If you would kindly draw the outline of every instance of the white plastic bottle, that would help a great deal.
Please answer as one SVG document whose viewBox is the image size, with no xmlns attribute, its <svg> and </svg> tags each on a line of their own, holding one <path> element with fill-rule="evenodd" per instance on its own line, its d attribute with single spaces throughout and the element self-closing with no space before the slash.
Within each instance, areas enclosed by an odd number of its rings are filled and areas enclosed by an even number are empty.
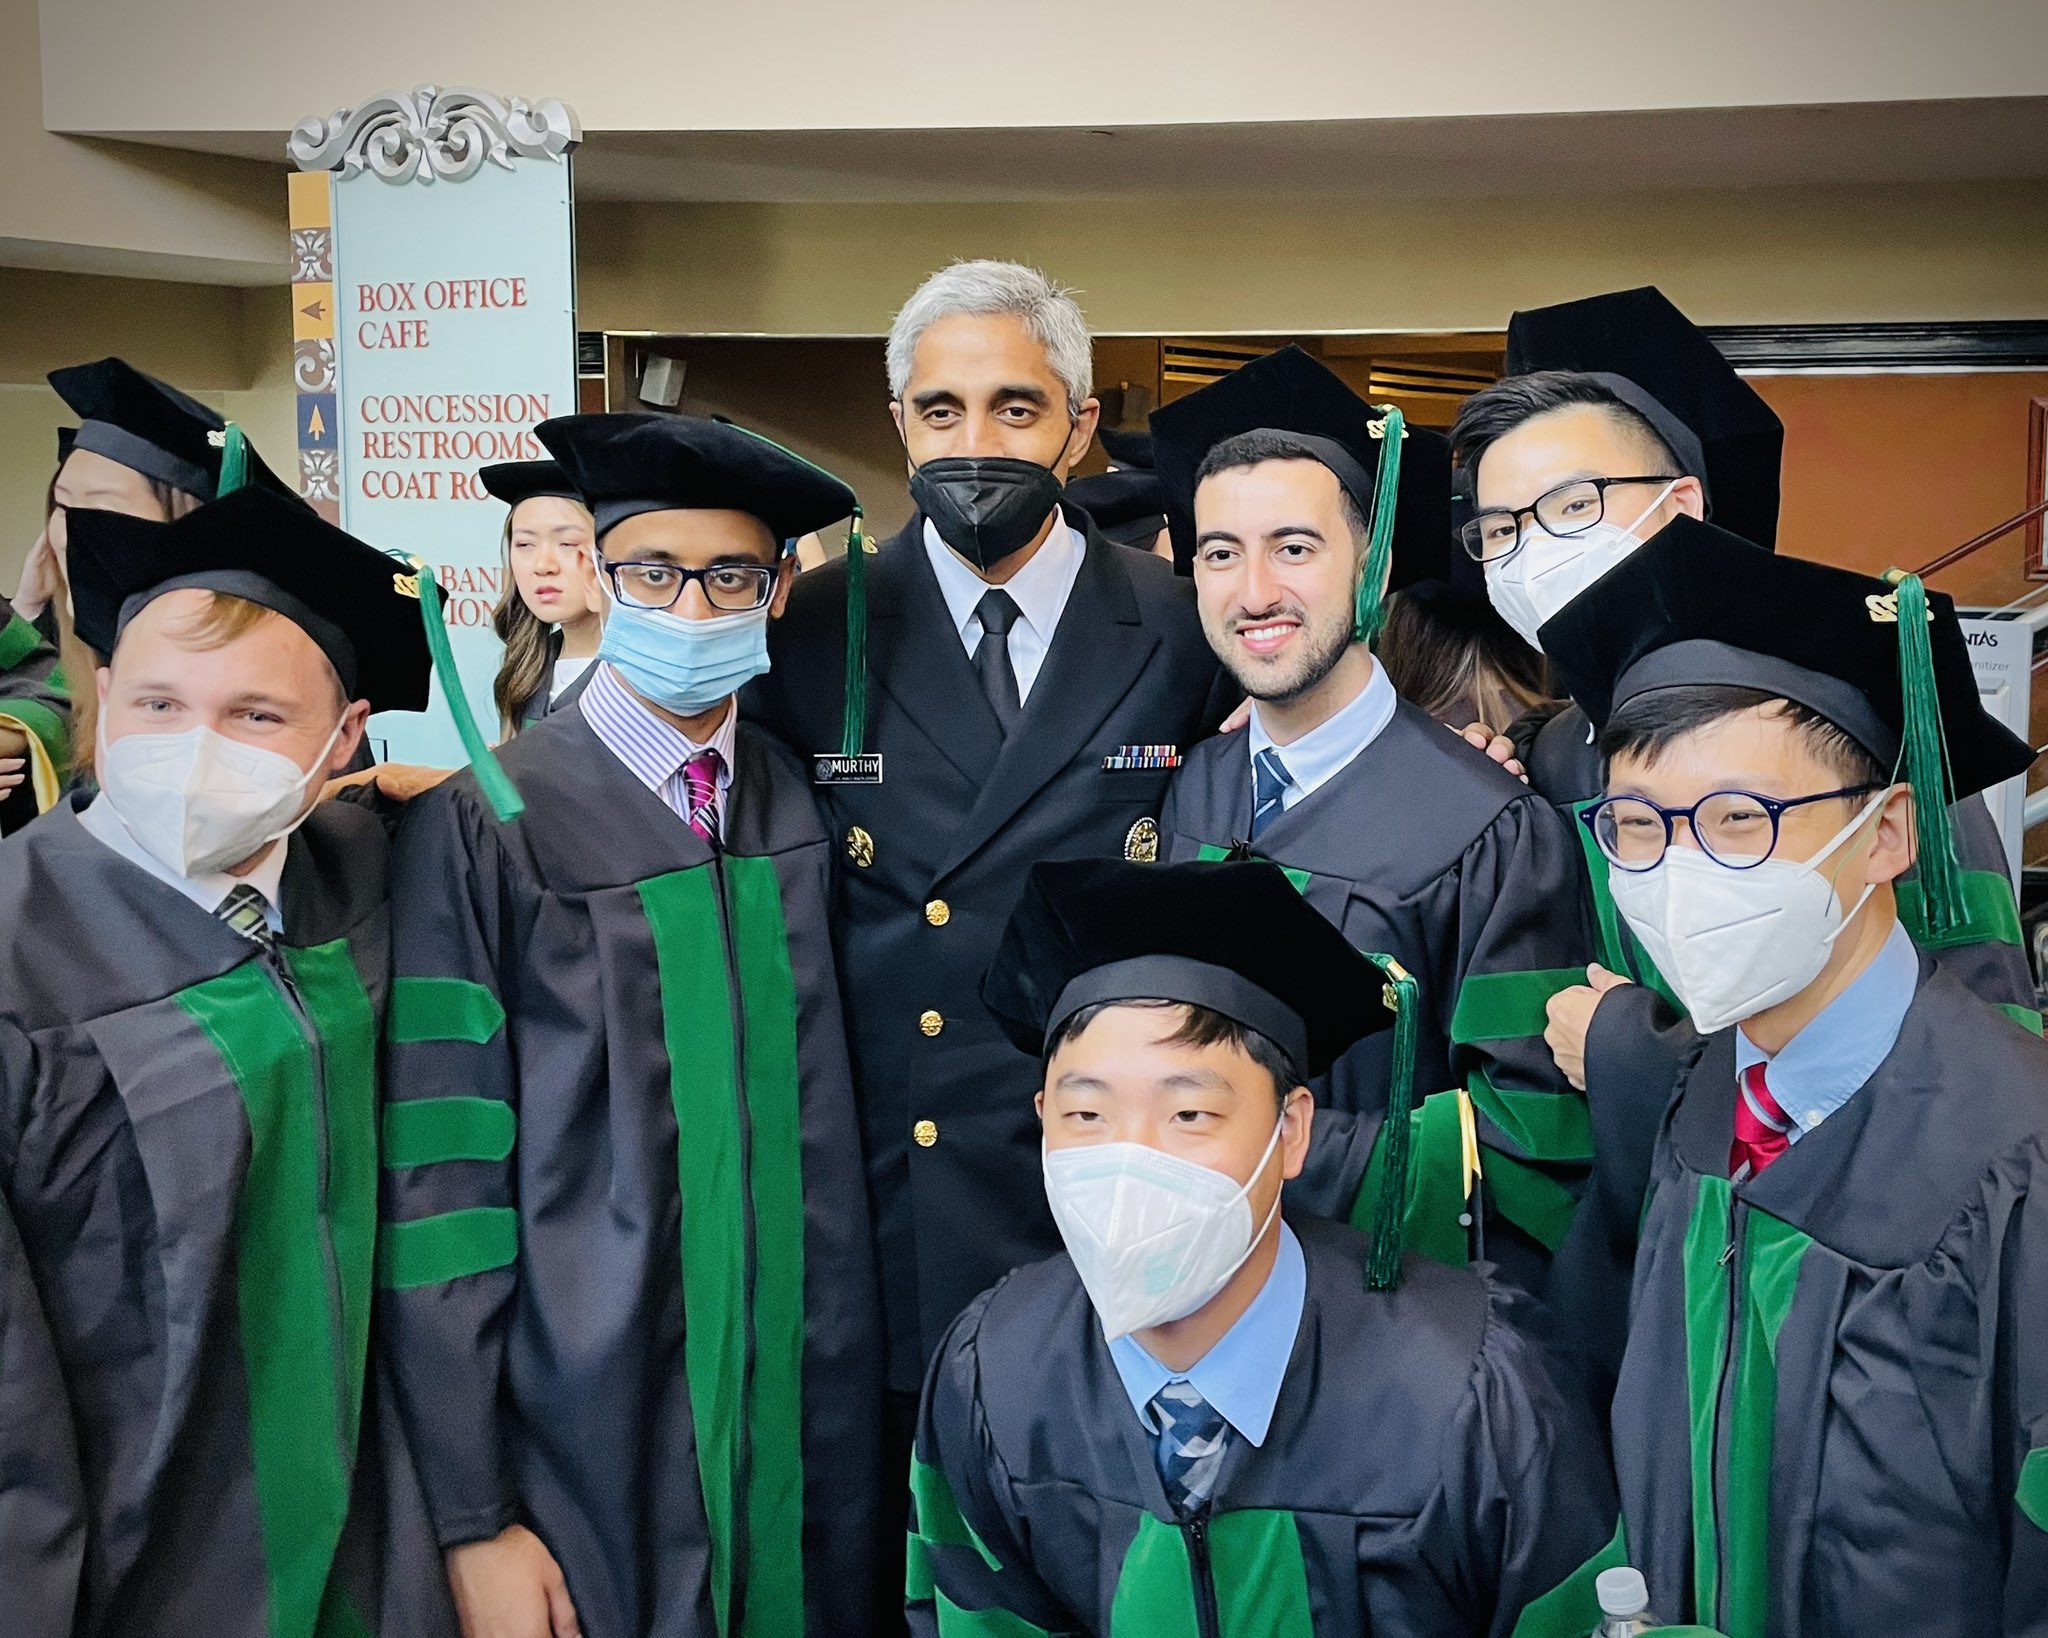
<svg viewBox="0 0 2048 1638">
<path fill-rule="evenodd" d="M 1651 1631 L 1663 1625 L 1649 1610 L 1646 1581 L 1639 1571 L 1629 1566 L 1602 1571 L 1596 1578 L 1596 1596 L 1604 1618 L 1595 1638 L 1631 1638 L 1635 1635 Z"/>
</svg>

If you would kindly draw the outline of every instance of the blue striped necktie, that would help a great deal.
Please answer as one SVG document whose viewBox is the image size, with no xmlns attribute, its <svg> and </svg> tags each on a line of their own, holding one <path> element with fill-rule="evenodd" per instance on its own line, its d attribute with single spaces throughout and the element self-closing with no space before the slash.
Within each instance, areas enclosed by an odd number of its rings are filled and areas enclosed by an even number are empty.
<svg viewBox="0 0 2048 1638">
<path fill-rule="evenodd" d="M 1294 782 L 1275 748 L 1267 747 L 1253 757 L 1254 789 L 1251 835 L 1255 840 L 1267 825 L 1283 811 L 1283 794 Z"/>
</svg>

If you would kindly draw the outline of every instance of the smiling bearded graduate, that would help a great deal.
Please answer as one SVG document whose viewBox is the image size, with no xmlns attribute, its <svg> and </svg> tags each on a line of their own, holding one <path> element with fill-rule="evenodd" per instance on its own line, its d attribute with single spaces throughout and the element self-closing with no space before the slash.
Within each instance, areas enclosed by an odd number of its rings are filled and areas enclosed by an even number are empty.
<svg viewBox="0 0 2048 1638">
<path fill-rule="evenodd" d="M 1531 1288 L 1563 1231 L 1587 1153 L 1583 1102 L 1570 1092 L 1542 1040 L 1546 995 L 1577 978 L 1591 950 L 1576 844 L 1562 815 L 1507 772 L 1397 695 L 1372 651 L 1387 587 L 1446 575 L 1451 547 L 1451 482 L 1444 440 L 1367 405 L 1322 364 L 1290 346 L 1154 414 L 1154 449 L 1176 533 L 1190 542 L 1198 604 L 1209 643 L 1252 701 L 1249 728 L 1196 746 L 1175 778 L 1161 822 L 1172 861 L 1248 852 L 1298 874 L 1305 897 L 1357 947 L 1393 954 L 1422 986 L 1415 1069 L 1420 1093 L 1416 1245 L 1455 1262 L 1480 1249 Z M 1370 1203 L 1361 1187 L 1385 1113 L 1390 1058 L 1384 1037 L 1364 1040 L 1332 1067 L 1314 1149 L 1295 1193 L 1302 1204 L 1344 1218 Z M 1468 1129 L 1487 1153 L 1478 1167 Z"/>
</svg>

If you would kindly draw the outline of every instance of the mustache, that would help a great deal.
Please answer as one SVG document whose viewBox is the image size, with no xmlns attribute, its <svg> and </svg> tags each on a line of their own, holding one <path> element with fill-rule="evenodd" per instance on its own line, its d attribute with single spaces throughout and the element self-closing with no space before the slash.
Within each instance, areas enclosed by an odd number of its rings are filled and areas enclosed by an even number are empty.
<svg viewBox="0 0 2048 1638">
<path fill-rule="evenodd" d="M 1282 603 L 1269 606 L 1259 611 L 1235 610 L 1226 620 L 1225 630 L 1233 634 L 1246 627 L 1269 623 L 1277 619 L 1289 619 L 1304 625 L 1308 623 L 1307 611 L 1300 604 Z"/>
</svg>

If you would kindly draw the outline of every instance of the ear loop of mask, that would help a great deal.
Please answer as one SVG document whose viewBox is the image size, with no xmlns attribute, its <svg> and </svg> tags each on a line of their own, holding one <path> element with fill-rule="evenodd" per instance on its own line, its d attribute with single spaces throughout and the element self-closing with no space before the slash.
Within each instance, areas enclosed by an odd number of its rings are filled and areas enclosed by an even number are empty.
<svg viewBox="0 0 2048 1638">
<path fill-rule="evenodd" d="M 1893 783 L 1873 796 L 1850 822 L 1812 859 L 1804 862 L 1804 868 L 1819 874 L 1813 867 L 1839 849 L 1876 815 L 1881 815 L 1884 806 L 1899 787 L 1895 778 Z M 1830 949 L 1874 894 L 1877 884 L 1867 882 L 1855 905 L 1847 910 L 1838 926 L 1822 942 Z M 1847 862 L 1846 856 L 1837 866 L 1833 875 L 1826 878 L 1830 890 L 1839 903 L 1839 877 Z"/>
<path fill-rule="evenodd" d="M 1063 398 L 1062 401 L 1069 418 L 1069 426 L 1060 451 L 1056 455 L 1053 462 L 1041 463 L 1049 471 L 1056 471 L 1056 461 L 1065 455 L 1071 443 L 1074 432 L 1078 429 L 1078 417 L 1069 402 Z M 899 420 L 897 424 L 900 443 L 904 446 L 907 463 L 909 459 L 907 437 Z M 904 406 L 899 398 L 896 402 L 900 411 Z M 914 462 L 911 466 L 913 473 L 919 468 Z"/>
<path fill-rule="evenodd" d="M 1284 1191 L 1284 1177 L 1281 1186 L 1276 1192 L 1274 1201 L 1260 1227 L 1248 1240 L 1245 1248 L 1222 1276 L 1217 1286 L 1218 1292 L 1241 1269 L 1264 1238 L 1279 1212 Z M 1284 1104 L 1268 1143 L 1251 1176 L 1239 1191 L 1239 1196 L 1248 1202 L 1250 1193 L 1276 1152 L 1285 1128 L 1286 1111 Z"/>
<path fill-rule="evenodd" d="M 1650 502 L 1626 528 L 1625 533 L 1634 536 L 1644 521 L 1673 493 L 1677 482 L 1682 481 L 1682 475 L 1670 479 Z"/>
</svg>

